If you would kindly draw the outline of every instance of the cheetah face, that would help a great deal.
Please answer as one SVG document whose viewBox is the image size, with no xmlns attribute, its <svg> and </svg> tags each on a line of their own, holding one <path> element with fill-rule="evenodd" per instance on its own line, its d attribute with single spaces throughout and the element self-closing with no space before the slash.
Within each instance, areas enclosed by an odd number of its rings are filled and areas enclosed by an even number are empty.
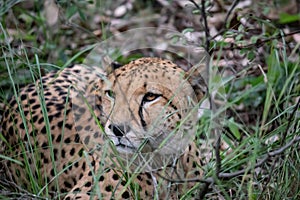
<svg viewBox="0 0 300 200">
<path fill-rule="evenodd" d="M 192 138 L 195 133 L 195 125 L 197 117 L 197 107 L 198 99 L 192 86 L 187 79 L 184 71 L 169 61 L 151 58 L 143 58 L 130 63 L 116 70 L 108 76 L 108 80 L 102 81 L 102 107 L 105 118 L 104 126 L 106 134 L 116 147 L 120 153 L 134 153 L 139 152 L 143 153 L 158 152 L 161 154 L 175 154 L 182 153 L 188 143 Z"/>
</svg>

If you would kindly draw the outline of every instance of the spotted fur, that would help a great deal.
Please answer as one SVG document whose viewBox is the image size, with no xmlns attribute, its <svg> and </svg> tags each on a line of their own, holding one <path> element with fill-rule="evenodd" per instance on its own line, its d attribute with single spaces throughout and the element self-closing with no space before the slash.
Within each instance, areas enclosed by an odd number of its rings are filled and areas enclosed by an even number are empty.
<svg viewBox="0 0 300 200">
<path fill-rule="evenodd" d="M 203 98 L 203 94 L 194 80 L 199 78 L 194 76 L 189 72 L 185 72 L 170 61 L 157 58 L 141 58 L 115 70 L 107 75 L 101 68 L 76 65 L 56 73 L 50 73 L 34 84 L 28 85 L 20 91 L 18 98 L 12 98 L 9 102 L 2 118 L 1 126 L 3 131 L 2 154 L 10 157 L 21 162 L 21 164 L 5 160 L 1 161 L 7 166 L 9 177 L 24 189 L 33 190 L 32 181 L 40 188 L 47 185 L 49 192 L 42 190 L 45 196 L 57 197 L 57 195 L 65 196 L 65 199 L 100 199 L 99 195 L 104 199 L 132 199 L 136 197 L 143 199 L 163 198 L 178 199 L 189 189 L 193 187 L 195 183 L 173 182 L 168 179 L 181 180 L 202 176 L 200 153 L 197 143 L 185 138 L 183 134 L 195 135 L 195 118 L 197 114 L 195 107 L 199 101 Z M 159 145 L 174 131 L 181 134 L 174 134 L 163 146 Z M 150 158 L 149 155 L 155 155 L 152 162 L 145 164 L 142 158 Z M 180 149 L 188 140 L 192 142 L 184 149 Z M 137 151 L 139 153 L 136 159 L 132 159 Z M 30 177 L 35 178 L 29 182 Z"/>
</svg>

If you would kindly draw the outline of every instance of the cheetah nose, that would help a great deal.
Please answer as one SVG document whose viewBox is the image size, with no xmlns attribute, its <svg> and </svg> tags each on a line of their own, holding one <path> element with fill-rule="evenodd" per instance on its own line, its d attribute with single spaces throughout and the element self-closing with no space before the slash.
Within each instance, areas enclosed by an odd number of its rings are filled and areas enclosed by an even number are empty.
<svg viewBox="0 0 300 200">
<path fill-rule="evenodd" d="M 126 125 L 119 125 L 111 124 L 107 127 L 113 132 L 115 136 L 119 137 L 123 137 L 127 133 L 130 131 L 130 127 Z"/>
</svg>

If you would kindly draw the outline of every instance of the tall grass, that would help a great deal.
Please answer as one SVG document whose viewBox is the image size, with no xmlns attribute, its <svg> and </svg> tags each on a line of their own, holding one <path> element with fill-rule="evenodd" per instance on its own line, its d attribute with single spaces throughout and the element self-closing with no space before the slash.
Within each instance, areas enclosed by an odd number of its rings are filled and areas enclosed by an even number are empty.
<svg viewBox="0 0 300 200">
<path fill-rule="evenodd" d="M 266 43 L 264 58 L 266 62 L 264 66 L 250 66 L 230 76 L 225 73 L 220 77 L 224 83 L 227 97 L 227 101 L 221 102 L 220 112 L 227 111 L 227 115 L 221 125 L 225 128 L 222 131 L 222 139 L 227 146 L 221 152 L 221 173 L 233 173 L 241 169 L 245 172 L 235 177 L 220 179 L 216 178 L 216 165 L 215 156 L 203 167 L 205 178 L 213 178 L 214 182 L 207 188 L 203 187 L 201 192 L 205 193 L 207 199 L 296 199 L 300 198 L 300 174 L 299 143 L 295 143 L 281 153 L 269 159 L 260 166 L 256 166 L 268 153 L 281 148 L 295 137 L 300 135 L 299 99 L 300 95 L 300 62 L 299 57 L 295 60 L 290 59 L 299 52 L 299 45 L 294 47 L 291 52 L 285 49 L 285 38 L 280 38 Z M 22 48 L 18 51 L 11 45 L 10 37 L 15 37 L 8 34 L 8 27 L 1 22 L 1 57 L 0 64 L 1 78 L 0 83 L 1 103 L 8 106 L 8 97 L 13 96 L 18 99 L 19 88 L 30 82 L 37 84 L 37 79 L 41 77 L 51 69 L 59 69 L 58 65 L 65 67 L 71 63 L 80 62 L 92 47 L 81 50 L 74 56 L 67 55 L 62 48 L 68 48 L 59 46 L 59 36 L 55 36 L 54 43 L 50 37 L 45 38 L 45 45 L 37 44 L 37 34 L 31 34 L 35 29 L 30 28 L 40 25 L 42 28 L 41 32 L 48 32 L 44 19 L 39 11 L 33 14 L 26 11 L 22 8 L 16 8 L 17 12 L 25 14 L 21 16 L 27 20 L 25 35 L 16 27 L 20 39 L 16 39 L 20 46 L 24 46 L 23 40 L 32 42 L 32 48 Z M 40 184 L 46 177 L 38 172 L 38 180 L 35 176 L 35 172 L 29 167 L 28 157 L 25 156 L 25 169 L 28 173 L 30 185 L 29 192 L 14 186 L 10 189 L 4 181 L 3 176 L 0 176 L 0 198 L 23 197 L 44 199 L 48 192 L 47 184 L 43 186 Z M 45 122 L 53 166 L 56 169 L 51 141 L 50 125 L 42 89 L 39 95 L 43 116 Z M 37 147 L 33 145 L 28 146 L 21 143 L 23 151 L 31 154 L 37 164 L 41 162 Z M 67 18 L 71 17 L 80 11 L 82 18 L 89 15 L 78 5 L 74 5 L 68 9 Z M 18 100 L 18 108 L 22 121 L 25 126 L 25 131 L 29 139 L 28 129 L 22 106 Z M 134 176 L 126 177 L 127 185 L 137 194 L 138 189 L 133 182 Z M 197 183 L 194 188 L 186 192 L 182 199 L 190 199 L 193 192 L 198 191 L 200 183 Z M 59 52 L 55 63 L 50 62 L 47 58 L 48 52 L 52 55 L 54 51 Z M 12 156 L 0 155 L 0 160 L 9 160 L 19 164 L 22 164 Z M 204 126 L 208 119 L 203 118 L 197 134 L 203 136 L 201 130 L 209 128 Z M 98 187 L 94 187 L 94 193 L 100 200 L 102 197 Z M 255 54 L 255 49 L 245 49 L 242 53 Z M 3 21 L 7 20 L 5 14 L 12 8 L 7 8 L 1 15 Z M 102 172 L 93 174 L 94 180 L 98 180 Z M 278 48 L 277 42 L 283 42 L 283 48 Z M 87 152 L 82 157 L 89 162 Z M 217 53 L 220 57 L 224 53 L 222 49 Z M 63 172 L 55 171 L 57 177 Z M 69 34 L 62 31 L 57 35 Z M 0 139 L 5 141 L 4 137 L 0 134 Z M 41 48 L 44 51 L 33 51 Z M 64 194 L 58 194 L 57 199 Z M 106 29 L 102 23 L 102 30 Z M 65 171 L 71 166 L 66 166 Z"/>
</svg>

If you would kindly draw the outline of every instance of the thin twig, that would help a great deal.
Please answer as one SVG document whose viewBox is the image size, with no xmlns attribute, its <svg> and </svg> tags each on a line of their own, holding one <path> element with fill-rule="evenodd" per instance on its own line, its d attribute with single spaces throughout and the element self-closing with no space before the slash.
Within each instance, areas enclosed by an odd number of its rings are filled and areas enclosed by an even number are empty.
<svg viewBox="0 0 300 200">
<path fill-rule="evenodd" d="M 175 179 L 167 177 L 159 173 L 157 173 L 158 176 L 163 179 L 169 182 L 176 183 L 183 183 L 194 182 L 207 183 L 209 184 L 214 183 L 214 179 L 211 177 L 209 177 L 205 179 L 197 178 L 181 179 Z"/>
<path fill-rule="evenodd" d="M 229 18 L 230 15 L 239 2 L 239 0 L 235 0 L 227 13 L 225 19 L 224 24 L 225 30 L 227 27 L 227 22 Z"/>
<path fill-rule="evenodd" d="M 221 136 L 219 132 L 220 131 L 215 130 L 217 133 L 217 139 L 215 145 L 216 162 L 216 169 L 215 174 L 217 178 L 219 178 L 220 172 L 222 166 L 221 165 L 221 159 L 220 150 Z"/>
<path fill-rule="evenodd" d="M 210 49 L 210 38 L 208 25 L 207 21 L 207 17 L 205 7 L 205 0 L 201 0 L 201 9 L 199 6 L 194 0 L 190 0 L 201 13 L 204 22 L 205 38 L 206 44 L 205 48 L 209 55 L 212 55 L 212 51 Z M 221 137 L 220 133 L 215 130 L 217 132 L 216 135 L 217 140 L 216 141 L 215 146 L 216 162 L 216 169 L 215 173 L 216 177 L 219 177 L 219 175 L 221 167 L 221 162 L 220 149 Z M 212 105 L 212 102 L 211 95 L 209 95 L 210 105 Z"/>
<path fill-rule="evenodd" d="M 208 25 L 207 21 L 207 17 L 205 7 L 205 2 L 207 1 L 203 0 L 201 2 L 201 9 L 199 6 L 194 0 L 190 0 L 190 2 L 194 4 L 194 5 L 201 13 L 204 23 L 205 39 L 205 50 L 209 53 L 207 54 L 212 55 L 212 51 L 210 49 L 210 38 Z"/>
<path fill-rule="evenodd" d="M 279 155 L 294 144 L 300 141 L 300 136 L 298 136 L 293 139 L 285 145 L 278 149 L 270 152 L 265 155 L 264 158 L 257 163 L 256 164 L 254 168 L 256 169 L 257 168 L 264 164 L 266 161 L 272 157 Z M 220 173 L 219 176 L 221 178 L 228 179 L 233 178 L 240 175 L 248 173 L 247 172 L 246 168 L 232 173 Z"/>
<path fill-rule="evenodd" d="M 262 46 L 267 42 L 277 39 L 281 38 L 282 37 L 285 37 L 300 33 L 300 30 L 298 30 L 285 34 L 284 32 L 283 36 L 282 35 L 278 35 L 273 37 L 268 38 L 264 40 L 258 40 L 254 43 L 251 43 L 247 45 L 240 46 L 234 45 L 232 42 L 230 47 L 219 47 L 214 49 L 214 51 L 217 51 L 221 49 L 224 50 L 238 50 L 249 49 L 254 47 L 258 48 Z"/>
<path fill-rule="evenodd" d="M 206 50 L 209 54 L 210 55 L 213 53 L 211 52 L 210 51 L 210 43 L 209 36 L 210 38 L 209 31 L 207 21 L 207 17 L 205 7 L 205 2 L 207 1 L 203 0 L 201 2 L 202 13 L 201 11 L 203 17 L 204 23 L 205 33 L 206 49 Z"/>
<path fill-rule="evenodd" d="M 296 143 L 300 141 L 300 136 L 297 136 L 285 145 L 278 149 L 272 151 L 264 155 L 262 159 L 257 163 L 255 165 L 255 169 L 263 165 L 266 161 L 272 157 L 278 156 L 278 155 L 282 154 L 285 150 L 289 148 Z M 184 179 L 173 179 L 166 177 L 165 177 L 158 173 L 158 176 L 170 182 L 177 183 L 195 182 L 208 183 L 214 183 L 215 181 L 213 177 L 209 177 L 205 179 L 196 178 Z M 240 175 L 247 174 L 247 169 L 243 169 L 241 170 L 229 173 L 219 173 L 219 177 L 217 178 L 224 179 L 230 179 L 236 177 Z"/>
</svg>

